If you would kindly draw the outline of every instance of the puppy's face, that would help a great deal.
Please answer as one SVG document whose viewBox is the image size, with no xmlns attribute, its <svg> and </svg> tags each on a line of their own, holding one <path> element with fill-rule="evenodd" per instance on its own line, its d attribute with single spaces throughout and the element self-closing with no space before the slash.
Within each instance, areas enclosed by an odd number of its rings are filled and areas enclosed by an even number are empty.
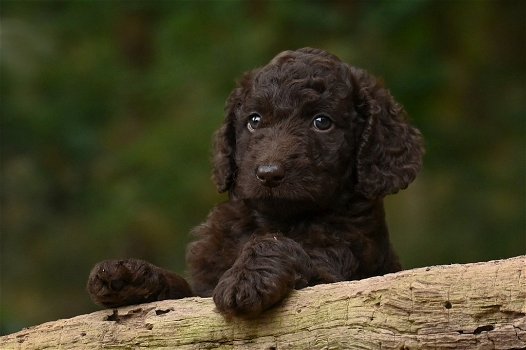
<svg viewBox="0 0 526 350">
<path fill-rule="evenodd" d="M 303 49 L 281 53 L 266 66 L 247 73 L 229 97 L 225 123 L 216 135 L 216 145 L 214 178 L 221 191 L 228 190 L 235 198 L 245 200 L 258 209 L 289 212 L 323 209 L 357 193 L 373 198 L 397 191 L 411 182 L 421 163 L 422 148 L 419 133 L 401 118 L 402 110 L 385 90 L 363 71 L 354 70 L 334 56 L 319 50 Z"/>
<path fill-rule="evenodd" d="M 235 111 L 234 116 L 236 143 L 235 162 L 237 169 L 233 192 L 239 198 L 249 200 L 261 209 L 268 207 L 284 209 L 291 206 L 313 208 L 327 206 L 333 197 L 342 190 L 349 174 L 352 151 L 352 138 L 350 134 L 351 109 L 349 105 L 348 93 L 349 89 L 339 77 L 335 77 L 332 70 L 326 71 L 315 65 L 309 65 L 293 60 L 268 65 L 254 74 L 241 104 Z"/>
</svg>

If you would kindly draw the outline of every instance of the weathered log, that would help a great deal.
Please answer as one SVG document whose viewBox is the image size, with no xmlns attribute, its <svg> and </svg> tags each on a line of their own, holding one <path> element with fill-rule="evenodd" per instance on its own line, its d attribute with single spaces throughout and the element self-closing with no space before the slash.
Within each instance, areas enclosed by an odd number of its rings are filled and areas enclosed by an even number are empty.
<svg viewBox="0 0 526 350">
<path fill-rule="evenodd" d="M 281 304 L 254 320 L 226 320 L 216 312 L 211 298 L 193 298 L 157 302 L 102 311 L 42 324 L 0 338 L 0 349 L 98 349 L 102 348 L 153 349 L 337 349 L 345 348 L 376 349 L 526 349 L 526 255 L 509 259 L 470 264 L 427 267 L 356 281 L 322 285 L 294 292 Z"/>
</svg>

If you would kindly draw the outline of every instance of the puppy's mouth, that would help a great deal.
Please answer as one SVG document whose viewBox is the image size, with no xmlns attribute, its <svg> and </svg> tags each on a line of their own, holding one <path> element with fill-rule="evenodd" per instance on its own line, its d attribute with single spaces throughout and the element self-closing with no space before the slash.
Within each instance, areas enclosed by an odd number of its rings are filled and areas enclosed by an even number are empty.
<svg viewBox="0 0 526 350">
<path fill-rule="evenodd" d="M 319 195 L 316 195 L 315 186 L 306 182 L 300 181 L 285 180 L 279 182 L 263 183 L 260 181 L 254 181 L 250 189 L 244 188 L 243 191 L 246 199 L 274 202 L 315 202 L 319 201 Z"/>
<path fill-rule="evenodd" d="M 270 186 L 254 182 L 250 189 L 244 188 L 242 192 L 242 198 L 249 206 L 262 213 L 276 217 L 288 217 L 303 214 L 322 211 L 330 204 L 330 199 L 332 196 L 329 191 L 320 191 L 320 187 L 309 181 L 305 182 L 300 180 L 295 182 L 284 180 L 277 184 Z"/>
</svg>

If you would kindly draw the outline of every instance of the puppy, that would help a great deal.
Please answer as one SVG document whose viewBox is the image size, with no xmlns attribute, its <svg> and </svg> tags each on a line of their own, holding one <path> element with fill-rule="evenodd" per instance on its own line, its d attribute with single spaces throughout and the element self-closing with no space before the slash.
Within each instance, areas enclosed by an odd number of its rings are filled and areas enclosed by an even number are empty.
<svg viewBox="0 0 526 350">
<path fill-rule="evenodd" d="M 335 56 L 322 50 L 305 48 L 280 53 L 265 66 L 246 73 L 228 98 L 224 123 L 215 134 L 213 179 L 220 192 L 228 192 L 229 200 L 213 209 L 205 222 L 193 230 L 196 240 L 187 248 L 187 261 L 191 282 L 191 287 L 183 277 L 140 260 L 108 260 L 95 265 L 89 277 L 87 288 L 95 303 L 108 307 L 191 296 L 213 297 L 218 310 L 226 316 L 255 317 L 287 296 L 291 290 L 323 283 L 360 279 L 401 270 L 400 263 L 390 243 L 384 215 L 383 198 L 407 187 L 414 179 L 422 164 L 423 149 L 421 133 L 408 123 L 403 109 L 377 79 L 361 69 L 347 65 Z"/>
</svg>

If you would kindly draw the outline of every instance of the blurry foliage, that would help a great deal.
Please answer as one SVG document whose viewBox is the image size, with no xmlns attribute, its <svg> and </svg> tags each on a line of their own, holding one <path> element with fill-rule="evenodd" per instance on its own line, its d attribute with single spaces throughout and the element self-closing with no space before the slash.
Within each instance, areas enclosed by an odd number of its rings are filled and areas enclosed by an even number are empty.
<svg viewBox="0 0 526 350">
<path fill-rule="evenodd" d="M 185 248 L 191 227 L 203 221 L 212 206 L 225 199 L 217 195 L 209 178 L 210 139 L 214 129 L 221 123 L 224 100 L 242 72 L 265 63 L 281 50 L 309 46 L 327 49 L 349 62 L 381 76 L 427 138 L 427 153 L 424 172 L 408 190 L 387 199 L 387 210 L 393 241 L 406 267 L 496 259 L 525 253 L 525 124 L 526 2 L 516 1 L 215 1 L 84 1 L 20 2 L 3 0 L 0 17 L 2 181 L 1 300 L 0 333 L 12 332 L 28 325 L 95 310 L 83 288 L 92 264 L 105 258 L 140 257 L 183 273 Z"/>
</svg>

